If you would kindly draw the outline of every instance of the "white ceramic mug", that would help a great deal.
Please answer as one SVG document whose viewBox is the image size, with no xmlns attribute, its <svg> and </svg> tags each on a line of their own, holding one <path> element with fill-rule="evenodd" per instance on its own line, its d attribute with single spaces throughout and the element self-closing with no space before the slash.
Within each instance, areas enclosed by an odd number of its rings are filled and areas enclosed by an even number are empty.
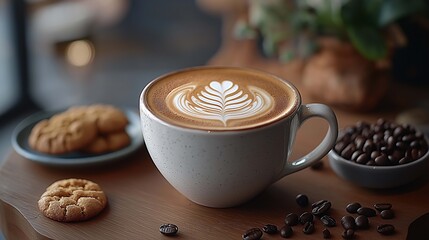
<svg viewBox="0 0 429 240">
<path fill-rule="evenodd" d="M 149 106 L 147 100 L 147 93 L 149 88 L 165 77 L 174 77 L 175 72 L 156 79 L 144 88 L 140 97 L 140 111 L 142 130 L 146 146 L 153 161 L 161 173 L 173 187 L 193 202 L 210 207 L 232 207 L 243 203 L 253 198 L 273 183 L 290 174 L 308 167 L 323 158 L 334 145 L 338 134 L 337 120 L 332 110 L 324 104 L 302 104 L 298 90 L 289 83 L 285 81 L 295 92 L 298 105 L 287 116 L 261 126 L 247 129 L 217 131 L 203 130 L 175 125 L 159 117 Z M 328 122 L 329 128 L 325 137 L 317 147 L 305 156 L 295 160 L 288 160 L 297 130 L 305 120 L 311 117 L 321 117 Z M 240 69 L 244 71 L 254 71 L 249 69 Z M 223 68 L 219 68 L 215 71 L 223 71 Z M 196 71 L 194 69 L 181 71 Z"/>
</svg>

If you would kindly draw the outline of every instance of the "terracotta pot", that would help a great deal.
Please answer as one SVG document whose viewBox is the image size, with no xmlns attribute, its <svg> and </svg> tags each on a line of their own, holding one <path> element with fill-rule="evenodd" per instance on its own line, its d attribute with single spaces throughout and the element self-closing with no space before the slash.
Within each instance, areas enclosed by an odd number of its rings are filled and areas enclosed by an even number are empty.
<svg viewBox="0 0 429 240">
<path fill-rule="evenodd" d="M 388 87 L 389 77 L 389 66 L 388 61 L 370 61 L 361 56 L 350 43 L 340 41 L 336 39 L 323 39 L 321 42 L 321 50 L 309 59 L 303 71 L 302 81 L 303 85 L 311 96 L 315 99 L 330 105 L 336 106 L 350 110 L 359 111 L 369 111 L 374 109 L 378 105 L 385 95 Z"/>
</svg>

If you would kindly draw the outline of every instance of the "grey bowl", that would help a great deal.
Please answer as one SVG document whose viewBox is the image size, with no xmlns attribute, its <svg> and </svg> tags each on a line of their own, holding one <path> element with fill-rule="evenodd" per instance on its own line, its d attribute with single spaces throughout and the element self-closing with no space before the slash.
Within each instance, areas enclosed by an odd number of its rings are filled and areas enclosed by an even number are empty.
<svg viewBox="0 0 429 240">
<path fill-rule="evenodd" d="M 329 162 L 332 168 L 337 175 L 357 185 L 368 188 L 381 189 L 393 188 L 408 184 L 415 180 L 423 174 L 428 172 L 429 151 L 421 158 L 407 164 L 391 166 L 369 166 L 356 163 L 345 159 L 339 155 L 332 149 L 328 154 Z"/>
</svg>

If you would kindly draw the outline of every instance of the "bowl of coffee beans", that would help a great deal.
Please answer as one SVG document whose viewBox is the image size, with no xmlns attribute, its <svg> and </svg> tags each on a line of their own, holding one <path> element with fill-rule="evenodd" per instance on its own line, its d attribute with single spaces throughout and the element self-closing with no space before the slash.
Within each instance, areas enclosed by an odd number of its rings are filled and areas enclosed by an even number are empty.
<svg viewBox="0 0 429 240">
<path fill-rule="evenodd" d="M 328 156 L 330 164 L 335 173 L 341 177 L 363 187 L 382 189 L 383 188 L 392 188 L 402 186 L 415 180 L 423 174 L 428 172 L 428 165 L 429 155 L 427 138 L 420 132 L 410 125 L 397 123 L 383 119 L 379 119 L 374 123 L 369 123 L 361 121 L 352 126 L 346 128 L 342 130 L 333 149 L 329 152 Z"/>
</svg>

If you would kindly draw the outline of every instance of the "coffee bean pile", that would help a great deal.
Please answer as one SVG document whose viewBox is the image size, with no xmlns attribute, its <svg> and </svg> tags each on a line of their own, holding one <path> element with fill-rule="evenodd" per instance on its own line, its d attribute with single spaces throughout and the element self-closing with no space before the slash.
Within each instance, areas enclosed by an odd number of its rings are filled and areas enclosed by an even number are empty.
<svg viewBox="0 0 429 240">
<path fill-rule="evenodd" d="M 283 238 L 292 238 L 295 233 L 296 228 L 300 228 L 304 234 L 314 234 L 316 231 L 315 225 L 317 224 L 316 221 L 320 221 L 324 227 L 321 236 L 324 239 L 330 239 L 332 235 L 329 229 L 337 226 L 337 221 L 329 214 L 333 204 L 327 200 L 321 200 L 311 204 L 311 211 L 305 211 L 299 215 L 296 213 L 288 213 L 284 220 L 284 225 L 279 229 L 275 224 L 268 224 L 262 227 L 262 231 L 260 228 L 252 228 L 246 231 L 242 236 L 243 240 L 257 240 L 261 239 L 264 233 L 272 235 L 273 234 L 278 234 Z M 378 203 L 371 207 L 363 206 L 357 202 L 352 202 L 345 207 L 345 211 L 349 214 L 343 216 L 340 220 L 340 224 L 344 230 L 340 236 L 344 239 L 355 239 L 357 235 L 356 232 L 362 230 L 370 228 L 370 218 L 379 216 L 383 219 L 391 219 L 395 216 L 390 203 Z M 391 235 L 395 233 L 395 227 L 391 224 L 384 223 L 377 226 L 376 231 L 382 235 Z M 309 200 L 305 194 L 299 194 L 296 198 L 297 204 L 301 207 L 307 206 L 307 204 L 302 204 Z"/>
<path fill-rule="evenodd" d="M 422 133 L 417 131 L 414 127 L 404 124 L 399 124 L 382 119 L 378 119 L 376 123 L 371 124 L 364 122 L 359 122 L 353 126 L 344 129 L 342 136 L 339 137 L 334 147 L 334 151 L 344 158 L 360 164 L 367 165 L 388 166 L 404 164 L 414 161 L 425 155 L 428 150 L 428 144 Z"/>
</svg>

